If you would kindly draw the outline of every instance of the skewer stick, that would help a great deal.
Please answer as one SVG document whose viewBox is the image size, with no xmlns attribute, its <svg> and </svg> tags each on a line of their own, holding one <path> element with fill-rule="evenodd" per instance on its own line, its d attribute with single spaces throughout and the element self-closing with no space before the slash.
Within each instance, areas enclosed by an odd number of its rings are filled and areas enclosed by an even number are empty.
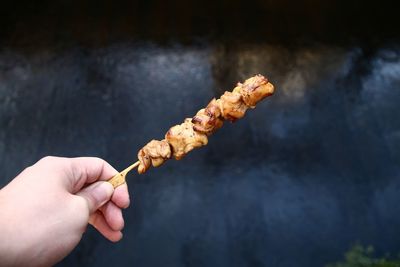
<svg viewBox="0 0 400 267">
<path fill-rule="evenodd" d="M 108 182 L 112 184 L 114 188 L 118 187 L 118 186 L 123 184 L 125 183 L 125 179 L 128 172 L 137 167 L 140 163 L 138 160 L 137 162 L 136 162 L 125 169 L 108 180 Z"/>
</svg>

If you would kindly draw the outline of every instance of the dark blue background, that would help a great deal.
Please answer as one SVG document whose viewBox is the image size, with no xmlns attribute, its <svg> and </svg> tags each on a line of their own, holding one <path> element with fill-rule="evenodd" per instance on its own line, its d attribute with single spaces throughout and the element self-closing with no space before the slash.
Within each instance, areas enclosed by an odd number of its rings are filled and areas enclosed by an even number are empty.
<svg viewBox="0 0 400 267">
<path fill-rule="evenodd" d="M 140 176 L 134 173 L 127 178 L 133 204 L 125 212 L 126 223 L 123 241 L 111 244 L 93 230 L 89 230 L 78 247 L 58 266 L 320 266 L 339 260 L 347 249 L 357 242 L 376 247 L 378 255 L 400 252 L 400 112 L 400 51 L 390 18 L 374 23 L 368 20 L 372 7 L 357 17 L 355 5 L 341 13 L 344 3 L 331 1 L 323 5 L 302 5 L 297 14 L 291 5 L 236 2 L 226 10 L 212 8 L 224 2 L 205 4 L 211 13 L 197 21 L 198 9 L 188 9 L 190 16 L 180 12 L 166 14 L 157 0 L 151 7 L 138 3 L 132 14 L 141 14 L 139 27 L 132 26 L 135 21 L 121 5 L 105 1 L 97 5 L 88 0 L 74 6 L 50 4 L 34 5 L 9 3 L 9 16 L 3 16 L 0 55 L 0 182 L 3 186 L 23 169 L 45 155 L 102 157 L 120 170 L 136 160 L 137 150 L 151 139 L 161 139 L 168 128 L 192 116 L 213 97 L 217 97 L 225 90 L 231 90 L 236 82 L 257 73 L 267 75 L 276 87 L 276 94 L 262 103 L 235 124 L 227 124 L 210 138 L 208 146 L 193 152 L 181 161 L 171 161 Z M 274 27 L 273 35 L 258 36 Z M 236 21 L 241 11 L 245 25 Z M 391 8 L 380 6 L 376 14 Z M 280 22 L 268 18 L 269 11 L 274 19 L 285 18 Z M 339 18 L 352 23 L 348 28 Z M 176 10 L 170 5 L 164 5 L 167 10 Z M 235 33 L 247 32 L 242 38 Z M 85 15 L 88 10 L 97 16 Z M 230 28 L 229 19 L 236 22 Z M 264 26 L 264 15 L 269 24 Z"/>
</svg>

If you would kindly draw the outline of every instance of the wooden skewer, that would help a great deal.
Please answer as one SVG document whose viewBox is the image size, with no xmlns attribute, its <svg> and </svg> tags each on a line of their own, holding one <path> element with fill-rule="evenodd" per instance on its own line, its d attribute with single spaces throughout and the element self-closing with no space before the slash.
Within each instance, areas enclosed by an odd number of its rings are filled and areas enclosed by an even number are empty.
<svg viewBox="0 0 400 267">
<path fill-rule="evenodd" d="M 123 184 L 125 183 L 125 179 L 128 172 L 137 167 L 140 163 L 138 160 L 137 162 L 136 162 L 125 169 L 108 180 L 108 182 L 112 184 L 114 188 L 118 187 L 118 186 Z"/>
<path fill-rule="evenodd" d="M 255 76 L 246 80 L 243 85 L 238 83 L 238 86 L 234 88 L 232 92 L 238 93 L 236 89 L 243 90 L 243 88 L 247 88 L 247 89 L 244 89 L 247 95 L 245 100 L 241 90 L 239 95 L 243 105 L 245 104 L 247 107 L 254 108 L 256 103 L 264 98 L 273 94 L 274 92 L 274 87 L 270 82 L 269 84 L 268 80 L 263 76 L 259 74 Z M 126 176 L 128 172 L 137 167 L 141 163 L 138 161 L 128 167 L 107 181 L 112 184 L 114 188 L 125 183 Z M 251 91 L 252 91 L 259 86 L 264 86 L 260 91 L 255 93 L 255 100 L 248 96 L 249 92 L 246 92 L 248 89 L 247 86 L 251 86 Z M 222 114 L 220 109 L 219 117 L 222 121 Z M 223 101 L 223 97 L 227 92 L 225 92 L 223 96 L 219 99 L 219 101 Z M 175 158 L 178 160 L 180 155 L 175 154 Z M 199 145 L 191 147 L 189 151 L 194 148 Z M 169 130 L 171 131 L 175 127 L 175 126 Z M 196 130 L 195 127 L 193 126 L 193 130 Z M 218 101 L 214 99 L 211 101 Z M 223 117 L 226 119 L 225 114 Z M 168 132 L 165 138 L 167 138 Z M 179 125 L 176 126 L 180 127 Z"/>
</svg>

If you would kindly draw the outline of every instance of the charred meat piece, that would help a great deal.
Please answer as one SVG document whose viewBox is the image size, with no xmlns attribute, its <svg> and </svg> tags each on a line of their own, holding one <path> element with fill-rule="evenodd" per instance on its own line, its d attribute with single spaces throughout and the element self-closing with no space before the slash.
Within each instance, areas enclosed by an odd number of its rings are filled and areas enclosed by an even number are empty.
<svg viewBox="0 0 400 267">
<path fill-rule="evenodd" d="M 274 86 L 263 76 L 259 74 L 244 81 L 244 83 L 238 83 L 232 92 L 226 91 L 217 101 L 215 98 L 208 104 L 206 108 L 199 110 L 194 117 L 185 119 L 184 123 L 171 127 L 165 136 L 165 139 L 161 141 L 153 140 L 141 149 L 138 153 L 139 163 L 138 172 L 143 173 L 152 165 L 156 167 L 164 163 L 164 161 L 173 156 L 178 160 L 184 157 L 187 153 L 196 148 L 206 145 L 208 142 L 208 136 L 221 127 L 224 119 L 232 122 L 243 117 L 248 108 L 255 108 L 255 105 L 264 98 L 274 93 Z"/>
<path fill-rule="evenodd" d="M 223 118 L 232 122 L 236 121 L 238 119 L 242 118 L 245 114 L 245 113 L 248 108 L 244 102 L 242 100 L 241 94 L 237 92 L 235 92 L 236 87 L 233 92 L 226 91 L 217 102 L 218 102 L 221 112 L 221 114 Z"/>
<path fill-rule="evenodd" d="M 239 83 L 233 91 L 241 94 L 243 102 L 250 108 L 255 108 L 256 104 L 263 99 L 273 94 L 274 92 L 274 86 L 268 82 L 268 79 L 263 76 L 259 74 L 246 80 L 243 84 Z"/>
<path fill-rule="evenodd" d="M 199 110 L 192 120 L 194 130 L 199 132 L 204 133 L 209 136 L 210 135 L 218 129 L 222 127 L 223 123 L 223 120 L 219 117 L 221 116 L 221 112 L 216 100 L 215 101 L 215 97 L 208 105 L 205 109 L 203 109 Z"/>
<path fill-rule="evenodd" d="M 182 124 L 174 126 L 166 133 L 165 138 L 171 146 L 172 150 L 172 155 L 178 160 L 182 158 L 189 152 L 195 148 L 200 147 L 208 143 L 208 138 L 204 133 L 198 132 L 193 129 L 193 123 L 191 122 L 192 118 L 187 118 Z"/>
<path fill-rule="evenodd" d="M 141 174 L 145 172 L 151 166 L 157 167 L 163 164 L 165 160 L 169 159 L 171 156 L 171 151 L 169 143 L 165 139 L 160 141 L 156 140 L 152 140 L 141 149 L 140 149 L 138 153 L 138 157 L 140 164 L 137 171 Z"/>
</svg>

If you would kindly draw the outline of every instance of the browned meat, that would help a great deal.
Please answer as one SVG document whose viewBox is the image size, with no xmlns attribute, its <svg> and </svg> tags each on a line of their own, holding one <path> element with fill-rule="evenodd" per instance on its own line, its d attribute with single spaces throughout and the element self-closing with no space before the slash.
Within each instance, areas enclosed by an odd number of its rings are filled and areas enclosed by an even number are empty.
<svg viewBox="0 0 400 267">
<path fill-rule="evenodd" d="M 221 112 L 222 117 L 227 120 L 232 121 L 232 122 L 243 117 L 244 116 L 247 109 L 248 108 L 242 100 L 241 94 L 235 91 L 231 92 L 226 91 L 217 102 L 219 105 Z"/>
<path fill-rule="evenodd" d="M 215 98 L 208 104 L 206 108 L 199 110 L 194 117 L 185 119 L 184 123 L 171 127 L 165 136 L 165 139 L 161 141 L 153 140 L 146 145 L 138 153 L 139 162 L 138 173 L 143 173 L 152 165 L 156 167 L 162 164 L 173 155 L 178 160 L 184 157 L 187 153 L 196 148 L 206 145 L 208 142 L 208 136 L 224 125 L 222 120 L 236 121 L 244 116 L 248 108 L 255 108 L 255 105 L 264 98 L 274 93 L 274 86 L 268 82 L 268 79 L 261 75 L 257 75 L 248 79 L 243 84 L 239 82 L 232 92 L 226 91 L 217 101 Z"/>
<path fill-rule="evenodd" d="M 160 141 L 156 140 L 151 141 L 142 148 L 138 153 L 138 158 L 140 162 L 138 169 L 138 171 L 140 174 L 145 172 L 149 167 L 150 169 L 150 164 L 157 167 L 163 164 L 165 160 L 169 159 L 171 156 L 171 151 L 169 143 L 165 139 Z"/>
<path fill-rule="evenodd" d="M 233 91 L 241 94 L 243 102 L 250 108 L 255 108 L 256 104 L 261 100 L 268 96 L 272 95 L 274 92 L 274 86 L 268 82 L 268 79 L 263 76 L 259 74 L 246 80 L 243 84 L 239 83 Z"/>
<path fill-rule="evenodd" d="M 191 122 L 192 118 L 187 118 L 182 124 L 174 126 L 166 133 L 165 138 L 171 146 L 173 156 L 178 160 L 182 158 L 189 152 L 195 148 L 200 147 L 208 143 L 208 139 L 206 135 L 202 133 L 198 132 L 193 129 L 193 123 Z"/>
<path fill-rule="evenodd" d="M 222 127 L 224 121 L 220 118 L 221 112 L 216 100 L 215 101 L 215 97 L 208 105 L 205 109 L 202 109 L 193 117 L 192 122 L 194 126 L 193 127 L 196 131 L 210 135 L 218 129 Z"/>
</svg>

